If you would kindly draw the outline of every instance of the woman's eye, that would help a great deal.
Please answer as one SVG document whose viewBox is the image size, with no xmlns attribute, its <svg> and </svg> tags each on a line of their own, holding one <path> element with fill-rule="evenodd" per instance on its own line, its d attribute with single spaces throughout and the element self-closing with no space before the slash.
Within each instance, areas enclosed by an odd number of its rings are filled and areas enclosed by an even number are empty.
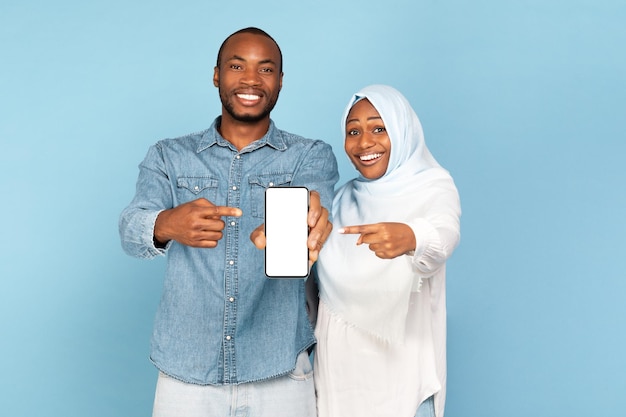
<svg viewBox="0 0 626 417">
<path fill-rule="evenodd" d="M 347 135 L 352 136 L 356 135 L 358 134 L 358 130 L 354 129 L 347 131 Z"/>
<path fill-rule="evenodd" d="M 374 133 L 381 133 L 386 131 L 385 127 L 378 127 L 374 129 Z"/>
</svg>

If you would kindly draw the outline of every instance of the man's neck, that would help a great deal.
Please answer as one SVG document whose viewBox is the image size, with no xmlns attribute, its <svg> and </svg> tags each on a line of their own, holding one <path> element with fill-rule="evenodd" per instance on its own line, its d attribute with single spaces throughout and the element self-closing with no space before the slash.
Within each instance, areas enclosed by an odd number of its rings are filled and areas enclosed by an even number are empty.
<svg viewBox="0 0 626 417">
<path fill-rule="evenodd" d="M 232 143 L 239 151 L 251 143 L 263 137 L 268 131 L 270 123 L 270 118 L 268 117 L 257 122 L 244 122 L 235 120 L 228 114 L 223 113 L 218 130 L 222 137 Z"/>
</svg>

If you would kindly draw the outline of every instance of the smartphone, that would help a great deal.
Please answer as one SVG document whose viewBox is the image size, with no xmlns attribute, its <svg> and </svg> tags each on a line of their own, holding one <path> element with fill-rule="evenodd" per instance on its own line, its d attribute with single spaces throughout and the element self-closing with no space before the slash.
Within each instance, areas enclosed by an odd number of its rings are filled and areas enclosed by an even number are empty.
<svg viewBox="0 0 626 417">
<path fill-rule="evenodd" d="M 265 192 L 265 233 L 266 237 L 265 260 L 265 275 L 270 278 L 303 278 L 309 275 L 307 240 L 308 236 L 308 227 L 307 220 L 309 204 L 309 190 L 305 187 L 268 187 Z"/>
</svg>

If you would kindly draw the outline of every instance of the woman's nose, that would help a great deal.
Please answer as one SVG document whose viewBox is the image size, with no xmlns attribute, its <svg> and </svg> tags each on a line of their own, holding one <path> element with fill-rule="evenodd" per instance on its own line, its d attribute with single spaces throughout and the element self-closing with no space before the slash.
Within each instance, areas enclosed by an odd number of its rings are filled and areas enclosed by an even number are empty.
<svg viewBox="0 0 626 417">
<path fill-rule="evenodd" d="M 359 140 L 358 144 L 361 149 L 366 149 L 374 145 L 375 142 L 370 134 L 366 132 L 367 133 L 363 133 L 359 139 Z"/>
</svg>

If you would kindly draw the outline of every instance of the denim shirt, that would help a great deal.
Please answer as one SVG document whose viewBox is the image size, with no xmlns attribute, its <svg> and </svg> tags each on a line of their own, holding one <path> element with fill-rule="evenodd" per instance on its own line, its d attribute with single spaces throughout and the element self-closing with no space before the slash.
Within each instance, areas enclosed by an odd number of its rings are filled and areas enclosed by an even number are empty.
<svg viewBox="0 0 626 417">
<path fill-rule="evenodd" d="M 313 330 L 307 316 L 304 279 L 268 279 L 264 273 L 264 251 L 256 248 L 249 237 L 253 230 L 264 222 L 264 192 L 267 187 L 302 186 L 319 192 L 323 206 L 330 211 L 334 186 L 338 179 L 337 162 L 330 146 L 322 141 L 306 139 L 277 129 L 272 121 L 266 135 L 239 151 L 215 130 L 221 120 L 219 116 L 208 130 L 175 139 L 165 139 L 152 146 L 141 164 L 135 197 L 121 215 L 119 224 L 122 246 L 128 254 L 141 258 L 151 258 L 168 253 L 162 297 L 155 317 L 150 359 L 160 371 L 185 382 L 199 384 L 233 384 L 262 380 L 283 375 L 294 369 L 297 355 L 315 343 Z M 238 207 L 244 212 L 241 217 L 224 217 L 225 225 L 223 237 L 215 248 L 193 248 L 171 241 L 163 248 L 155 247 L 153 236 L 155 220 L 161 211 L 200 198 L 205 198 L 216 205 Z"/>
</svg>

